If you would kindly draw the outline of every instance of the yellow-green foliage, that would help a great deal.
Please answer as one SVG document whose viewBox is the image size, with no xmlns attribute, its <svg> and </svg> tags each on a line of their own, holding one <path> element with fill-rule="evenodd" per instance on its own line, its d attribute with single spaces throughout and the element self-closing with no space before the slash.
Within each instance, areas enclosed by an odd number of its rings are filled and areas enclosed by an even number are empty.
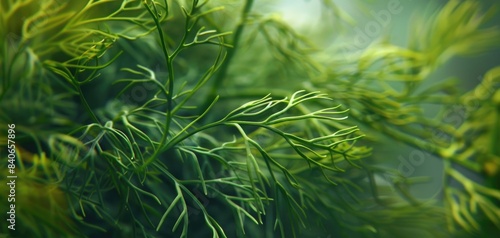
<svg viewBox="0 0 500 238">
<path fill-rule="evenodd" d="M 397 45 L 387 40 L 377 41 L 361 51 L 347 53 L 335 45 L 324 50 L 317 42 L 327 41 L 325 30 L 343 32 L 340 27 L 356 22 L 334 1 L 322 0 L 323 25 L 305 35 L 276 14 L 266 13 L 269 2 L 260 1 L 136 0 L 71 1 L 51 0 L 0 0 L 0 36 L 3 42 L 0 52 L 0 126 L 16 123 L 17 170 L 16 205 L 19 230 L 11 231 L 3 225 L 0 235 L 19 237 L 274 237 L 424 237 L 487 236 L 500 230 L 500 193 L 498 186 L 500 159 L 500 67 L 486 71 L 478 87 L 461 93 L 456 80 L 430 81 L 431 75 L 457 56 L 476 56 L 498 46 L 499 29 L 487 25 L 496 8 L 485 9 L 480 1 L 449 1 L 432 15 L 413 19 L 408 46 Z M 421 152 L 439 157 L 444 163 L 442 198 L 423 201 L 413 197 L 407 187 L 419 179 L 408 178 L 386 164 L 396 159 L 376 149 L 397 140 Z M 459 105 L 464 111 L 460 123 L 445 120 L 451 108 Z M 7 143 L 5 129 L 0 129 L 0 155 L 3 163 Z M 425 108 L 433 104 L 440 113 L 430 118 Z M 9 205 L 2 197 L 1 210 Z M 0 192 L 7 195 L 6 187 L 1 185 Z"/>
</svg>

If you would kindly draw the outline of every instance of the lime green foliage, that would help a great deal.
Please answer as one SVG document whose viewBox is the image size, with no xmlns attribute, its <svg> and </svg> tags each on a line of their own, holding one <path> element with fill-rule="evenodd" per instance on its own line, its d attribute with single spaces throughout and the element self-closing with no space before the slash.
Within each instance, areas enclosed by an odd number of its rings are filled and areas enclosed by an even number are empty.
<svg viewBox="0 0 500 238">
<path fill-rule="evenodd" d="M 493 13 L 484 13 L 478 1 L 450 1 L 431 17 L 413 22 L 415 30 L 408 47 L 397 46 L 386 41 L 373 44 L 361 52 L 344 52 L 335 47 L 323 51 L 315 42 L 322 34 L 304 35 L 276 15 L 259 11 L 264 3 L 249 0 L 240 2 L 182 0 L 146 1 L 33 1 L 0 1 L 0 34 L 4 40 L 1 53 L 0 121 L 2 125 L 16 123 L 18 155 L 19 194 L 31 194 L 30 201 L 20 200 L 18 221 L 24 233 L 11 232 L 2 226 L 1 232 L 15 236 L 46 237 L 56 236 L 177 237 L 328 237 L 440 237 L 483 234 L 500 229 L 500 216 L 498 183 L 500 160 L 500 97 L 499 90 L 500 68 L 491 69 L 477 88 L 465 94 L 458 92 L 455 81 L 429 82 L 429 75 L 455 56 L 477 55 L 494 47 L 500 34 L 497 29 L 484 26 Z M 408 186 L 415 181 L 379 163 L 394 159 L 371 149 L 396 139 L 445 161 L 443 199 L 420 201 L 409 194 Z M 323 1 L 325 17 L 341 24 L 354 22 L 332 1 Z M 443 120 L 455 105 L 466 105 L 462 123 Z M 423 110 L 428 105 L 436 105 L 442 113 L 432 118 Z M 1 133 L 0 142 L 3 151 L 6 136 Z M 484 182 L 469 177 L 470 173 L 480 176 Z"/>
<path fill-rule="evenodd" d="M 59 173 L 59 165 L 47 158 L 45 154 L 38 155 L 34 155 L 22 150 L 18 150 L 18 165 L 17 176 L 22 179 L 16 180 L 15 207 L 16 205 L 16 220 L 21 221 L 15 225 L 19 236 L 31 236 L 42 237 L 51 236 L 56 237 L 60 234 L 65 234 L 74 236 L 80 233 L 68 210 L 68 206 L 65 194 L 58 185 L 63 175 Z M 8 194 L 9 186 L 2 186 L 1 193 Z M 7 184 L 11 180 L 5 177 L 1 180 L 2 184 Z M 1 203 L 5 208 L 9 207 L 6 204 L 7 199 Z M 8 169 L 2 169 L 3 174 L 8 174 Z"/>
</svg>

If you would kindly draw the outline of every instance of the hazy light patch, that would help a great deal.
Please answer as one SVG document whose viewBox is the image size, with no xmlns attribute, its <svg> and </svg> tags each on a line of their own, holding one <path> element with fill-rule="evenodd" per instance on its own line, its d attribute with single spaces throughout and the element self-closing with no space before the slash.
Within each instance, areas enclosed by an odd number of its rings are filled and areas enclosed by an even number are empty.
<svg viewBox="0 0 500 238">
<path fill-rule="evenodd" d="M 322 20 L 321 15 L 330 10 L 325 7 L 321 0 L 281 0 L 277 5 L 275 10 L 280 13 L 284 21 L 292 24 L 294 28 L 301 29 L 307 28 L 314 27 L 320 24 Z M 334 1 L 334 3 L 342 13 L 348 15 L 352 16 L 356 14 L 357 5 L 351 1 Z M 332 19 L 326 18 L 327 21 Z"/>
<path fill-rule="evenodd" d="M 320 20 L 321 10 L 321 1 L 291 0 L 286 1 L 282 1 L 276 6 L 276 10 L 280 15 L 285 22 L 289 23 L 296 29 L 304 29 L 318 24 Z"/>
</svg>

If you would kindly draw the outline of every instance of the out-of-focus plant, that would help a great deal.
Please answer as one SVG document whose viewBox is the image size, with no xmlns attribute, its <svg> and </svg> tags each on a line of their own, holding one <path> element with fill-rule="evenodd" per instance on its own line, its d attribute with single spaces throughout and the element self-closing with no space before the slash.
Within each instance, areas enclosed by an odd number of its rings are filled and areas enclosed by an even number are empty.
<svg viewBox="0 0 500 238">
<path fill-rule="evenodd" d="M 18 221 L 23 232 L 1 228 L 2 233 L 35 237 L 59 236 L 172 237 L 290 237 L 344 236 L 355 237 L 441 237 L 459 235 L 489 234 L 500 227 L 498 178 L 500 125 L 499 68 L 490 70 L 477 88 L 463 95 L 454 89 L 456 81 L 429 83 L 429 75 L 454 56 L 475 55 L 494 47 L 500 34 L 498 29 L 483 27 L 493 12 L 483 12 L 478 1 L 450 1 L 432 17 L 414 22 L 415 32 L 406 48 L 385 41 L 372 45 L 362 52 L 351 52 L 348 57 L 335 46 L 329 51 L 321 50 L 314 42 L 322 34 L 304 35 L 275 15 L 259 11 L 264 3 L 248 0 L 239 2 L 183 0 L 32 1 L 1 0 L 0 34 L 4 40 L 1 53 L 0 118 L 2 125 L 16 123 L 17 133 L 19 193 L 35 201 L 20 200 Z M 443 198 L 437 201 L 420 201 L 410 195 L 405 186 L 413 181 L 377 163 L 393 158 L 372 152 L 371 147 L 391 138 L 441 158 L 445 163 Z M 423 109 L 430 104 L 437 105 L 445 113 L 453 105 L 472 105 L 460 125 L 429 117 Z M 326 17 L 337 16 L 336 21 L 353 22 L 334 1 L 323 1 Z M 468 177 L 472 173 L 482 176 L 486 183 Z M 6 136 L 1 132 L 0 142 L 3 151 Z M 365 139 L 357 126 L 366 127 Z M 380 180 L 388 173 L 392 175 L 389 181 Z"/>
</svg>

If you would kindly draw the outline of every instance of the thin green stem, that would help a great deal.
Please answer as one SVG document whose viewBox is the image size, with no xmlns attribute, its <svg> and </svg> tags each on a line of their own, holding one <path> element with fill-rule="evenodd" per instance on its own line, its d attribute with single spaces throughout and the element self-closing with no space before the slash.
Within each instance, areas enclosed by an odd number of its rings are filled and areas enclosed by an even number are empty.
<svg viewBox="0 0 500 238">
<path fill-rule="evenodd" d="M 215 80 L 209 92 L 207 100 L 205 100 L 207 104 L 213 101 L 212 99 L 217 96 L 217 90 L 222 84 L 227 75 L 229 67 L 234 56 L 237 50 L 239 42 L 245 26 L 248 14 L 250 11 L 254 2 L 253 0 L 246 0 L 245 4 L 243 9 L 241 18 L 234 35 L 232 44 L 233 46 L 232 48 L 228 48 L 227 53 L 226 60 L 221 66 L 218 73 L 215 78 Z M 205 108 L 208 106 L 206 105 L 200 108 Z"/>
<path fill-rule="evenodd" d="M 98 119 L 91 108 L 86 99 L 83 93 L 83 92 L 79 86 L 79 85 L 75 88 L 77 88 L 79 97 L 87 112 L 91 118 L 94 122 L 100 124 L 99 120 Z"/>
<path fill-rule="evenodd" d="M 166 43 L 166 39 L 165 38 L 164 33 L 161 27 L 161 23 L 158 18 L 158 10 L 156 7 L 155 3 L 152 4 L 154 11 L 149 7 L 146 1 L 142 2 L 149 13 L 152 17 L 156 25 L 157 31 L 160 38 L 161 48 L 164 55 L 167 67 L 168 73 L 167 104 L 167 108 L 165 126 L 165 130 L 163 134 L 158 148 L 148 160 L 144 165 L 145 166 L 149 164 L 149 161 L 153 160 L 161 153 L 163 145 L 166 143 L 169 131 L 170 131 L 170 126 L 172 119 L 172 113 L 173 101 L 172 103 L 174 84 L 174 71 L 172 62 L 172 58 L 170 57 Z"/>
</svg>

